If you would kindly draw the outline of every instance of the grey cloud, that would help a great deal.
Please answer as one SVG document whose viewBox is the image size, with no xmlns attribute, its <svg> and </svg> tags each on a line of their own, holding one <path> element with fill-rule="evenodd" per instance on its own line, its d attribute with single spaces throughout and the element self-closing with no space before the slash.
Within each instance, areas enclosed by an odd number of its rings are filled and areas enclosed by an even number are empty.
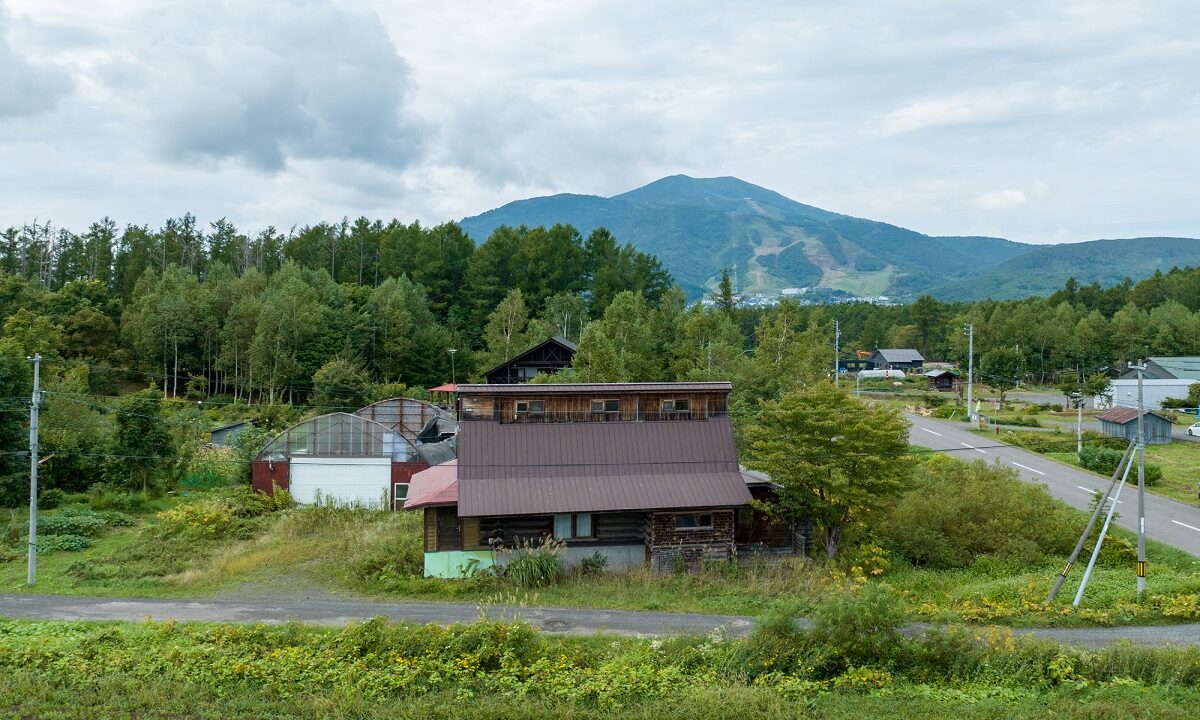
<svg viewBox="0 0 1200 720">
<path fill-rule="evenodd" d="M 143 106 L 157 148 L 170 159 L 236 159 L 263 170 L 278 171 L 285 167 L 289 158 L 352 159 L 392 168 L 405 167 L 421 153 L 424 129 L 411 115 L 408 107 L 413 88 L 410 71 L 375 15 L 340 10 L 326 0 L 231 2 L 213 8 L 207 4 L 179 3 L 168 13 L 154 18 L 137 35 L 145 44 L 132 43 L 132 56 L 109 68 L 108 80 L 121 91 L 130 93 Z"/>
<path fill-rule="evenodd" d="M 8 43 L 8 15 L 4 5 L 0 2 L 0 118 L 37 115 L 54 107 L 59 100 L 71 91 L 72 83 L 68 74 L 57 67 L 31 62 L 14 51 Z"/>
</svg>

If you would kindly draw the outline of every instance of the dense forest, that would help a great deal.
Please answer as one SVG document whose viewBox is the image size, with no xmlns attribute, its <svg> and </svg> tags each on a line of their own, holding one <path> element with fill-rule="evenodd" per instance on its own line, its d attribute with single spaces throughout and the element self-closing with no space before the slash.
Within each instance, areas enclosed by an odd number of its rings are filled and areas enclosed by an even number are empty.
<svg viewBox="0 0 1200 720">
<path fill-rule="evenodd" d="M 749 408 L 788 387 L 826 376 L 833 363 L 833 319 L 839 320 L 844 356 L 857 348 L 916 347 L 928 358 L 966 362 L 966 323 L 974 323 L 977 366 L 984 381 L 1056 383 L 1090 374 L 1145 355 L 1200 355 L 1200 268 L 1178 269 L 1106 288 L 1069 283 L 1049 297 L 1004 302 L 944 303 L 927 296 L 903 307 L 858 304 L 741 309 L 728 286 L 712 306 L 689 305 L 659 261 L 599 228 L 584 239 L 572 226 L 500 228 L 478 245 L 452 223 L 431 228 L 366 220 L 323 223 L 282 234 L 271 228 L 249 237 L 222 219 L 202 229 L 190 214 L 153 229 L 101 220 L 79 234 L 41 222 L 4 230 L 0 247 L 0 443 L 5 494 L 19 493 L 24 472 L 31 355 L 41 353 L 45 395 L 42 433 L 47 485 L 77 488 L 105 479 L 124 482 L 150 472 L 142 465 L 177 455 L 180 443 L 221 419 L 257 416 L 268 429 L 306 413 L 349 407 L 399 394 L 422 395 L 432 384 L 468 379 L 555 333 L 580 343 L 575 368 L 558 379 L 577 381 L 732 379 L 735 407 Z M 172 421 L 160 427 L 141 421 L 161 416 L 165 407 Z"/>
</svg>

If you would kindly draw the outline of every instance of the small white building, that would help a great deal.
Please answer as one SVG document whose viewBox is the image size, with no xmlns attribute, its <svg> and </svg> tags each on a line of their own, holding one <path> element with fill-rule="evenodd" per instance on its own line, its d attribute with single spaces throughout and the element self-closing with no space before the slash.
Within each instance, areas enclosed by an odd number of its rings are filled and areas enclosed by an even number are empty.
<svg viewBox="0 0 1200 720">
<path fill-rule="evenodd" d="M 1190 379 L 1143 379 L 1143 402 L 1146 410 L 1161 410 L 1163 401 L 1168 398 L 1185 399 L 1188 395 L 1189 387 L 1199 381 Z M 1093 407 L 1097 409 L 1106 409 L 1117 407 L 1136 408 L 1138 404 L 1138 381 L 1134 379 L 1118 379 L 1111 382 L 1111 397 L 1097 395 L 1093 400 Z"/>
</svg>

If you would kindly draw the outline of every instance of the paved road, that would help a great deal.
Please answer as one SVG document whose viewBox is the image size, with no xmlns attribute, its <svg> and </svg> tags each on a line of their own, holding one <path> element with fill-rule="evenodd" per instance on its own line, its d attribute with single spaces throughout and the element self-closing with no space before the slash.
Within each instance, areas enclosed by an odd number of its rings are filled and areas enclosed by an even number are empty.
<svg viewBox="0 0 1200 720">
<path fill-rule="evenodd" d="M 1023 479 L 1046 485 L 1052 495 L 1081 510 L 1089 510 L 1095 488 L 1104 491 L 1109 479 L 1003 443 L 997 437 L 976 435 L 954 424 L 920 416 L 905 414 L 910 423 L 910 442 L 936 450 L 945 450 L 962 459 L 981 459 L 1015 469 Z M 1146 494 L 1146 531 L 1147 537 L 1200 556 L 1200 509 L 1158 496 Z M 1136 532 L 1137 510 L 1136 479 L 1132 478 L 1122 492 L 1116 524 Z"/>
<path fill-rule="evenodd" d="M 719 629 L 738 635 L 748 632 L 753 623 L 753 618 L 717 615 L 537 607 L 486 607 L 465 603 L 390 603 L 343 599 L 299 600 L 280 599 L 276 601 L 207 599 L 179 600 L 23 595 L 0 595 L 0 617 L 36 620 L 96 620 L 214 622 L 278 624 L 294 620 L 317 625 L 336 626 L 381 616 L 400 622 L 452 624 L 473 622 L 484 616 L 498 620 L 522 620 L 549 632 L 575 634 L 609 633 L 638 636 L 704 633 Z"/>
<path fill-rule="evenodd" d="M 336 627 L 380 616 L 396 621 L 445 624 L 477 621 L 482 615 L 477 605 L 458 603 L 387 603 L 356 600 L 287 600 L 275 601 L 123 599 L 64 596 L 0 595 L 0 617 L 31 620 L 116 620 L 138 622 L 150 619 L 158 621 L 252 623 L 277 624 L 293 621 Z M 719 630 L 737 638 L 749 632 L 755 620 L 751 617 L 559 608 L 494 607 L 487 610 L 487 618 L 525 621 L 545 632 L 572 634 L 608 633 L 633 636 L 652 636 L 707 633 Z M 1177 644 L 1200 645 L 1200 624 L 1185 625 L 1107 628 L 1015 629 L 1016 635 L 1030 635 L 1075 645 L 1098 647 L 1124 640 L 1147 645 Z M 908 634 L 917 634 L 934 626 L 915 623 L 903 629 Z"/>
</svg>

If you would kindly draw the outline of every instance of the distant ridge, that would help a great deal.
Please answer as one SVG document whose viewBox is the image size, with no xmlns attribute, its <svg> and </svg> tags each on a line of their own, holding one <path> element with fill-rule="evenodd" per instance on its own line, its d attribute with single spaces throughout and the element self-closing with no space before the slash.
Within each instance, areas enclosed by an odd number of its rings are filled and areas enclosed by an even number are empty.
<svg viewBox="0 0 1200 720">
<path fill-rule="evenodd" d="M 1144 238 L 1105 240 L 1045 246 L 979 236 L 930 236 L 889 224 L 840 214 L 795 201 L 778 193 L 733 177 L 697 178 L 675 174 L 613 197 L 563 194 L 519 200 L 461 221 L 462 228 L 479 243 L 500 226 L 571 224 L 586 235 L 599 226 L 608 227 L 620 240 L 657 255 L 694 298 L 715 285 L 723 267 L 736 271 L 741 291 L 774 294 L 787 287 L 825 286 L 859 295 L 910 299 L 925 293 L 954 300 L 1005 299 L 1050 293 L 1071 277 L 1083 283 L 1114 283 L 1127 276 L 1135 280 L 1175 265 L 1200 265 L 1200 240 L 1185 238 Z"/>
</svg>

